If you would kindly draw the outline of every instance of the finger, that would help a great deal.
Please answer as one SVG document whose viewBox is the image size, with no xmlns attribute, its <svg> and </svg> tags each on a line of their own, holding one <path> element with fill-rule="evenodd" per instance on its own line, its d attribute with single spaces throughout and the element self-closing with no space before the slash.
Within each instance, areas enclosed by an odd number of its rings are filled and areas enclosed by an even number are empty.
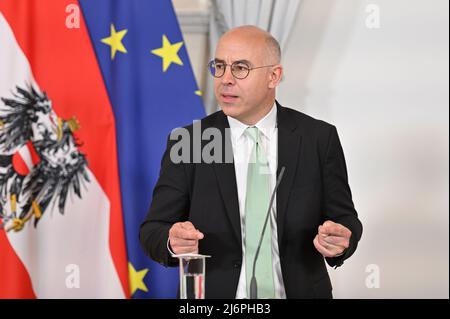
<svg viewBox="0 0 450 319">
<path fill-rule="evenodd" d="M 319 243 L 318 237 L 317 234 L 313 241 L 313 243 L 318 252 L 320 253 L 325 257 L 332 257 L 333 255 L 333 253 L 328 250 Z"/>
<path fill-rule="evenodd" d="M 323 225 L 325 227 L 330 227 L 334 225 L 336 225 L 336 223 L 330 220 L 328 220 L 324 222 Z"/>
<path fill-rule="evenodd" d="M 171 243 L 170 245 L 170 249 L 176 254 L 192 252 L 198 250 L 198 245 L 186 246 L 179 246 Z"/>
<path fill-rule="evenodd" d="M 175 254 L 179 254 L 194 253 L 198 253 L 198 247 L 178 247 L 173 250 Z"/>
<path fill-rule="evenodd" d="M 179 238 L 189 240 L 196 240 L 203 239 L 204 235 L 200 232 L 194 228 L 189 230 L 182 228 L 182 226 L 176 226 L 174 225 L 169 232 L 169 236 L 172 238 Z"/>
<path fill-rule="evenodd" d="M 318 232 L 319 234 L 328 235 L 330 228 L 331 227 L 329 223 L 328 225 L 326 221 L 324 224 L 319 226 L 318 228 Z"/>
<path fill-rule="evenodd" d="M 325 239 L 327 237 L 323 237 L 320 235 L 318 235 L 318 240 L 319 244 L 325 248 L 330 251 L 332 251 L 337 248 L 339 248 L 336 245 L 328 243 Z"/>
<path fill-rule="evenodd" d="M 203 234 L 202 234 L 195 230 L 186 230 L 182 229 L 180 230 L 175 230 L 174 233 L 174 237 L 187 240 L 195 240 L 202 239 Z"/>
<path fill-rule="evenodd" d="M 183 229 L 190 230 L 195 230 L 195 228 L 193 224 L 189 221 L 185 221 L 187 222 L 181 222 L 180 225 Z"/>
<path fill-rule="evenodd" d="M 343 225 L 335 223 L 330 221 L 326 221 L 322 226 L 319 226 L 319 233 L 330 235 L 338 236 L 341 237 L 345 237 L 349 238 L 351 235 L 351 231 Z"/>
<path fill-rule="evenodd" d="M 334 230 L 335 232 L 337 224 L 331 221 L 326 221 L 320 226 L 319 227 L 319 233 L 322 234 L 327 234 L 325 235 L 331 234 Z"/>
<path fill-rule="evenodd" d="M 317 241 L 319 245 L 325 249 L 329 254 L 325 257 L 333 257 L 339 255 L 343 253 L 345 249 L 344 247 L 338 246 L 331 244 L 327 243 L 325 240 L 320 238 L 320 235 L 317 236 Z"/>
<path fill-rule="evenodd" d="M 176 238 L 171 238 L 170 243 L 172 247 L 176 246 L 177 247 L 190 247 L 195 246 L 198 244 L 198 240 L 188 240 L 180 238 L 174 237 Z"/>
<path fill-rule="evenodd" d="M 343 246 L 328 242 L 327 240 L 332 236 L 322 237 L 319 234 L 318 237 L 319 244 L 329 251 L 335 254 L 339 254 L 343 252 L 346 248 L 344 246 L 344 244 Z"/>
<path fill-rule="evenodd" d="M 318 235 L 318 241 L 320 245 L 333 254 L 333 257 L 342 253 L 343 253 L 346 248 L 345 246 L 338 245 L 327 242 L 327 239 L 332 236 L 322 237 L 320 236 L 322 235 Z"/>
<path fill-rule="evenodd" d="M 199 240 L 204 238 L 204 234 L 197 229 L 196 232 L 197 230 L 197 239 Z"/>
<path fill-rule="evenodd" d="M 190 221 L 188 221 L 180 223 L 181 228 L 192 231 L 196 231 L 197 233 L 197 239 L 203 239 L 204 235 L 197 229 L 195 227 Z"/>
<path fill-rule="evenodd" d="M 335 236 L 330 235 L 330 236 L 323 237 L 323 241 L 329 244 L 346 249 L 347 248 L 349 247 L 349 241 L 347 238 Z"/>
</svg>

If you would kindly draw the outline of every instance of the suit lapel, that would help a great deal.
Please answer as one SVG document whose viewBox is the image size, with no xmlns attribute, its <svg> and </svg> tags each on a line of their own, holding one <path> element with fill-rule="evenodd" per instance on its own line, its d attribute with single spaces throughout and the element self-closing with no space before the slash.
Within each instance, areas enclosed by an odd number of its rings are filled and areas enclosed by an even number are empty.
<svg viewBox="0 0 450 319">
<path fill-rule="evenodd" d="M 279 186 L 277 193 L 277 217 L 278 239 L 281 242 L 284 229 L 286 210 L 290 192 L 296 173 L 301 145 L 301 137 L 298 132 L 296 123 L 292 120 L 281 105 L 277 104 L 278 142 L 278 160 L 277 177 L 283 165 L 286 170 L 282 181 Z M 242 242 L 239 207 L 234 163 L 214 163 L 213 166 L 216 176 L 220 192 L 223 199 L 227 214 L 232 226 L 235 235 L 240 244 Z M 225 149 L 227 145 L 231 148 L 231 141 L 224 141 L 230 138 L 224 131 L 229 125 L 226 117 L 222 112 L 214 126 L 221 130 L 223 138 L 224 151 L 223 158 L 228 150 L 232 152 L 232 149 Z"/>
<path fill-rule="evenodd" d="M 215 126 L 221 130 L 222 136 L 222 143 L 224 151 L 223 158 L 223 163 L 214 163 L 213 166 L 216 176 L 220 192 L 223 199 L 227 214 L 232 226 L 236 239 L 241 243 L 242 241 L 241 234 L 240 216 L 237 189 L 237 184 L 236 180 L 234 162 L 228 163 L 224 160 L 227 153 L 232 154 L 232 150 L 230 136 L 224 133 L 229 126 L 226 116 L 222 113 L 219 117 Z"/>
<path fill-rule="evenodd" d="M 278 158 L 277 177 L 283 165 L 285 168 L 285 173 L 277 191 L 277 218 L 278 240 L 281 243 L 284 228 L 287 204 L 297 168 L 301 143 L 301 137 L 298 133 L 296 123 L 289 117 L 284 108 L 280 106 L 277 101 L 277 106 L 278 110 L 277 115 L 278 121 Z"/>
</svg>

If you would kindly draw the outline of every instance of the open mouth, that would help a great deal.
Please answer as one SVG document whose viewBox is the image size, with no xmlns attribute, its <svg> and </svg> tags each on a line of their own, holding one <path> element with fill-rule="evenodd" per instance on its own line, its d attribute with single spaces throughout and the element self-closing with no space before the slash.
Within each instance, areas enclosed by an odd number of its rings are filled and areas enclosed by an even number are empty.
<svg viewBox="0 0 450 319">
<path fill-rule="evenodd" d="M 226 103 L 228 103 L 235 102 L 239 97 L 236 95 L 231 94 L 227 93 L 222 93 L 221 96 L 222 101 Z"/>
</svg>

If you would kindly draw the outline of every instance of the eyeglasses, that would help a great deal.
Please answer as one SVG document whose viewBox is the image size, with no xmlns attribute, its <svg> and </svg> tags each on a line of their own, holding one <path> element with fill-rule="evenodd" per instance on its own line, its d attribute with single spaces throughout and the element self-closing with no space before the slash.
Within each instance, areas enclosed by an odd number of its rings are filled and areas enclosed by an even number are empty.
<svg viewBox="0 0 450 319">
<path fill-rule="evenodd" d="M 248 64 L 242 61 L 234 61 L 231 65 L 221 61 L 212 60 L 208 63 L 208 67 L 210 72 L 212 76 L 218 78 L 222 77 L 225 73 L 227 66 L 230 66 L 232 75 L 237 79 L 245 79 L 249 74 L 251 70 L 268 67 L 272 67 L 277 64 L 255 67 L 251 68 Z"/>
</svg>

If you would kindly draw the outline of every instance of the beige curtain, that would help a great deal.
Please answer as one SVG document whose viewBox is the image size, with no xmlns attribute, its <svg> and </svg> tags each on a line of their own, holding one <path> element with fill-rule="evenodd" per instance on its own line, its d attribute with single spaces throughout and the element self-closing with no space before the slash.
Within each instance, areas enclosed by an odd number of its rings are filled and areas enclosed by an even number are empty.
<svg viewBox="0 0 450 319">
<path fill-rule="evenodd" d="M 210 50 L 209 55 L 210 60 L 214 57 L 214 53 L 217 42 L 221 35 L 229 29 L 237 26 L 250 24 L 255 25 L 269 32 L 279 41 L 282 51 L 285 46 L 291 29 L 297 14 L 301 0 L 211 0 L 212 4 L 211 9 L 209 31 L 209 46 Z M 207 115 L 214 112 L 219 108 L 214 96 L 213 87 L 213 81 L 210 76 L 207 80 L 204 101 Z"/>
</svg>

